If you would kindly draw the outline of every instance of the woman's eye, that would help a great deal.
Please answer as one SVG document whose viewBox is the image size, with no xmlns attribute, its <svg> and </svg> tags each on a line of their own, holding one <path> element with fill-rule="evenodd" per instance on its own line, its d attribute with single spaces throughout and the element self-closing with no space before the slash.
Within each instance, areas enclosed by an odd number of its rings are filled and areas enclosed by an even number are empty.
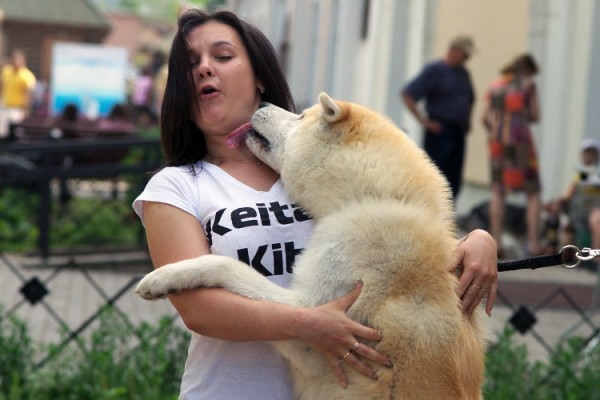
<svg viewBox="0 0 600 400">
<path fill-rule="evenodd" d="M 229 55 L 223 55 L 215 57 L 216 60 L 221 61 L 226 61 L 232 59 L 233 57 Z"/>
</svg>

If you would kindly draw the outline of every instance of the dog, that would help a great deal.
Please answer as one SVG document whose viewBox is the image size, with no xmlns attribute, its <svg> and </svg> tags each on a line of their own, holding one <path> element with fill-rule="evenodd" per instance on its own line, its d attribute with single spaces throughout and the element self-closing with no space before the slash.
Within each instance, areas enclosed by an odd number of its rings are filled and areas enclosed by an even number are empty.
<svg viewBox="0 0 600 400">
<path fill-rule="evenodd" d="M 306 247 L 297 260 L 290 288 L 279 287 L 240 261 L 216 255 L 208 255 L 163 266 L 145 276 L 137 286 L 136 293 L 147 299 L 161 298 L 172 292 L 201 287 L 221 287 L 246 297 L 305 307 L 317 307 L 349 293 L 357 281 L 363 281 L 362 293 L 347 312 L 351 318 L 382 333 L 382 340 L 375 344 L 377 350 L 391 359 L 394 367 L 386 368 L 370 363 L 377 371 L 376 382 L 348 367 L 346 373 L 350 382 L 347 388 L 341 387 L 322 354 L 299 341 L 272 342 L 288 361 L 297 397 L 304 400 L 325 399 L 399 399 L 480 400 L 484 373 L 485 343 L 476 313 L 469 317 L 463 313 L 457 293 L 458 280 L 455 273 L 457 240 L 450 192 L 447 182 L 424 152 L 386 117 L 357 104 L 335 100 L 321 92 L 317 104 L 298 115 L 271 105 L 258 109 L 251 119 L 251 129 L 245 137 L 245 143 L 258 158 L 278 172 L 290 196 L 314 219 L 315 229 Z"/>
</svg>

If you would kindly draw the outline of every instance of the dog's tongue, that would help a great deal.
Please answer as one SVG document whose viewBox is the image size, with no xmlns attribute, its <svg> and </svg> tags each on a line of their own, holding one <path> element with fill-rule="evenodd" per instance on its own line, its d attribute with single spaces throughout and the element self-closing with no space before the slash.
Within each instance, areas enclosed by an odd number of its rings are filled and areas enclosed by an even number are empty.
<svg viewBox="0 0 600 400">
<path fill-rule="evenodd" d="M 248 132 L 253 129 L 251 123 L 245 123 L 236 129 L 227 136 L 226 140 L 229 148 L 234 148 L 239 146 L 244 140 Z"/>
</svg>

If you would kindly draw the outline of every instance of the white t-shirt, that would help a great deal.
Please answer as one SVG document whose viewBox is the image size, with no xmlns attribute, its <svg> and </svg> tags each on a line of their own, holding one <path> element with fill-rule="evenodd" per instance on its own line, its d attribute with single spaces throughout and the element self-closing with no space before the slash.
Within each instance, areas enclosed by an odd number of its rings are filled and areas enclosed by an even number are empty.
<svg viewBox="0 0 600 400">
<path fill-rule="evenodd" d="M 204 162 L 195 164 L 196 172 L 195 176 L 187 166 L 165 168 L 151 178 L 144 191 L 133 203 L 133 207 L 143 222 L 142 201 L 163 202 L 177 207 L 196 217 L 203 227 L 213 254 L 231 256 L 251 265 L 273 282 L 285 287 L 289 285 L 295 256 L 303 249 L 313 229 L 313 222 L 296 206 L 289 200 L 279 179 L 268 192 L 257 191 L 237 180 L 215 165 Z M 271 399 L 292 400 L 292 388 L 285 361 L 274 350 L 268 342 L 229 342 L 202 336 L 193 332 L 182 381 L 180 399 L 186 400 Z"/>
</svg>

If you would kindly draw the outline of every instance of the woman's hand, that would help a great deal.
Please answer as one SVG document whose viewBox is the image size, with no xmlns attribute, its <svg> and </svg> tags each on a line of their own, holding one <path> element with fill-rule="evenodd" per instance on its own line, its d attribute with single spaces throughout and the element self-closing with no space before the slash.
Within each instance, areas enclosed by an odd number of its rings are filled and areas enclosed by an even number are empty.
<svg viewBox="0 0 600 400">
<path fill-rule="evenodd" d="M 372 360 L 384 366 L 390 367 L 392 362 L 386 357 L 360 341 L 362 340 L 375 341 L 381 340 L 380 334 L 374 329 L 362 325 L 349 318 L 346 313 L 347 309 L 356 301 L 362 289 L 362 285 L 357 283 L 353 290 L 347 295 L 329 303 L 307 310 L 298 326 L 297 337 L 325 355 L 332 370 L 342 386 L 346 387 L 348 383 L 342 366 L 343 362 L 370 378 L 376 379 L 376 371 L 367 365 L 359 356 Z"/>
<path fill-rule="evenodd" d="M 496 296 L 498 275 L 497 266 L 497 250 L 495 241 L 489 233 L 481 229 L 477 229 L 469 233 L 466 237 L 462 239 L 457 249 L 458 267 L 462 270 L 459 279 L 459 296 L 461 299 L 464 311 L 470 316 L 485 296 L 487 296 L 486 309 L 487 313 L 490 317 Z"/>
</svg>

